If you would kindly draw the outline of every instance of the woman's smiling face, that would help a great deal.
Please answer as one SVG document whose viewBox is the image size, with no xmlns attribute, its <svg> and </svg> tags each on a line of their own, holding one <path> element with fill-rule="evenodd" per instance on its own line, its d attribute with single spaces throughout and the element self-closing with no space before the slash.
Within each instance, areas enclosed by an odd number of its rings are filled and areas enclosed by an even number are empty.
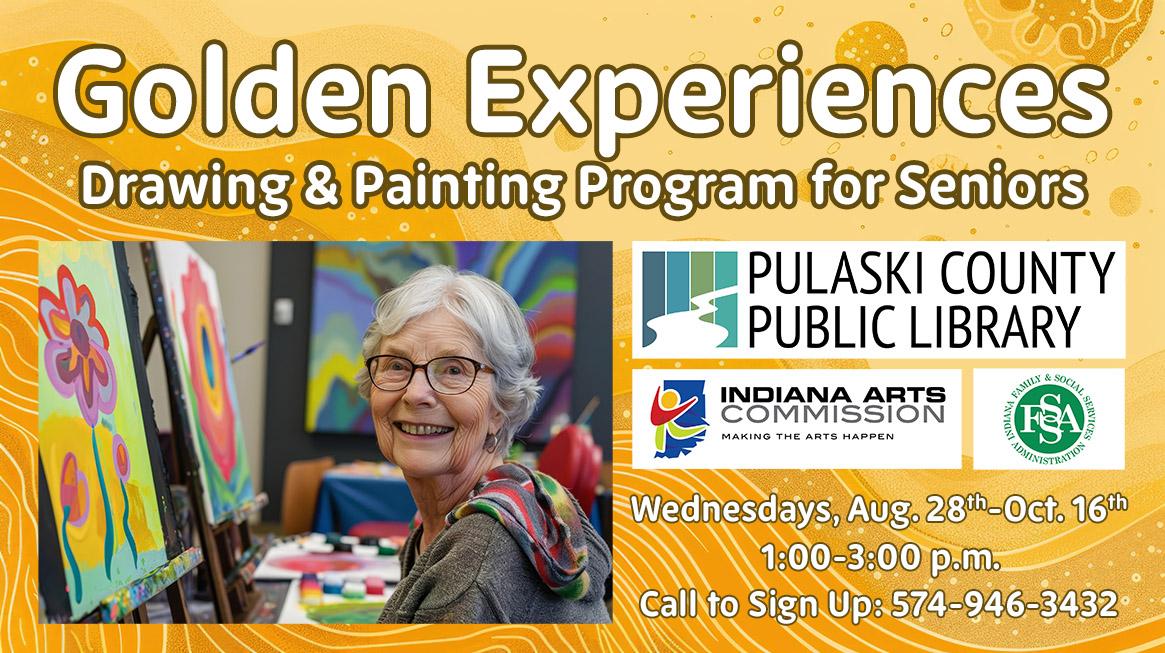
<svg viewBox="0 0 1165 653">
<path fill-rule="evenodd" d="M 483 450 L 487 433 L 496 433 L 502 425 L 502 414 L 492 405 L 494 375 L 480 371 L 473 385 L 463 394 L 445 395 L 436 392 L 430 385 L 423 370 L 417 369 L 406 387 L 397 391 L 385 391 L 372 386 L 370 400 L 379 447 L 386 459 L 400 467 L 407 477 L 419 478 L 459 474 L 475 467 L 480 458 L 494 455 Z M 399 332 L 383 338 L 378 353 L 399 356 L 419 365 L 441 356 L 461 356 L 484 362 L 481 348 L 472 332 L 446 309 L 440 308 L 410 320 Z"/>
</svg>

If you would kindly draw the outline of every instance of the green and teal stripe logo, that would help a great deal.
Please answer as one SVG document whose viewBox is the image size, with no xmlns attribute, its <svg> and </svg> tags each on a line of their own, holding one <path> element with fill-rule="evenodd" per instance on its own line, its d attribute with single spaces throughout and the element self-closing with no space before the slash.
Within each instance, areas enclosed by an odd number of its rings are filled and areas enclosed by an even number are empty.
<svg viewBox="0 0 1165 653">
<path fill-rule="evenodd" d="M 696 339 L 715 342 L 718 348 L 736 347 L 738 343 L 738 261 L 736 252 L 644 251 L 641 259 L 642 283 L 641 294 L 642 316 L 641 328 L 642 346 L 646 348 L 661 339 Z"/>
</svg>

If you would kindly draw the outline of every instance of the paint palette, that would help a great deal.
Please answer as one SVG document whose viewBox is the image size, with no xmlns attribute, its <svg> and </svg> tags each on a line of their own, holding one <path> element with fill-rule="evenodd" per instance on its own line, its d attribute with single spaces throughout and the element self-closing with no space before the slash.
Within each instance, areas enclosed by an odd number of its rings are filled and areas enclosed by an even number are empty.
<svg viewBox="0 0 1165 653">
<path fill-rule="evenodd" d="M 312 536 L 301 540 L 280 544 L 272 547 L 256 570 L 254 578 L 258 580 L 298 580 L 306 574 L 319 575 L 320 586 L 325 588 L 327 576 L 332 573 L 339 574 L 346 578 L 350 575 L 359 575 L 362 579 L 372 575 L 390 584 L 400 581 L 400 560 L 394 555 L 381 555 L 379 547 L 355 545 L 351 551 L 337 551 Z"/>
</svg>

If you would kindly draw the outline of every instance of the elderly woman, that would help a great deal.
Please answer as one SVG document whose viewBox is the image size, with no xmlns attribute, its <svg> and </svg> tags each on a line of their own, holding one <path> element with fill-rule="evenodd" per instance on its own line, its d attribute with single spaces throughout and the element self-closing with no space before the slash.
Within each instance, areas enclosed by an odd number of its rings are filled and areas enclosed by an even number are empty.
<svg viewBox="0 0 1165 653">
<path fill-rule="evenodd" d="M 503 459 L 515 433 L 531 415 L 541 387 L 531 373 L 535 353 L 523 315 L 509 294 L 484 276 L 432 266 L 412 275 L 404 284 L 380 297 L 362 345 L 367 367 L 358 378 L 360 393 L 370 401 L 380 452 L 401 469 L 419 510 L 419 521 L 401 550 L 402 580 L 382 611 L 381 623 L 465 622 L 470 623 L 593 623 L 610 621 L 602 599 L 610 567 L 610 553 L 568 491 L 549 477 Z"/>
</svg>

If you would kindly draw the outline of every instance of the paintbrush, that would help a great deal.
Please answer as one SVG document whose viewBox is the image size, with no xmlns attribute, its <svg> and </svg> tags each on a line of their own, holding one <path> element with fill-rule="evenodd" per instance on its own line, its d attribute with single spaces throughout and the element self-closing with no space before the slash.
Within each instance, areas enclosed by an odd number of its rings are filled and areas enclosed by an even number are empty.
<svg viewBox="0 0 1165 653">
<path fill-rule="evenodd" d="M 255 343 L 254 343 L 238 354 L 231 358 L 230 362 L 232 365 L 236 363 L 240 360 L 256 352 L 265 344 L 265 340 L 261 340 Z"/>
</svg>

